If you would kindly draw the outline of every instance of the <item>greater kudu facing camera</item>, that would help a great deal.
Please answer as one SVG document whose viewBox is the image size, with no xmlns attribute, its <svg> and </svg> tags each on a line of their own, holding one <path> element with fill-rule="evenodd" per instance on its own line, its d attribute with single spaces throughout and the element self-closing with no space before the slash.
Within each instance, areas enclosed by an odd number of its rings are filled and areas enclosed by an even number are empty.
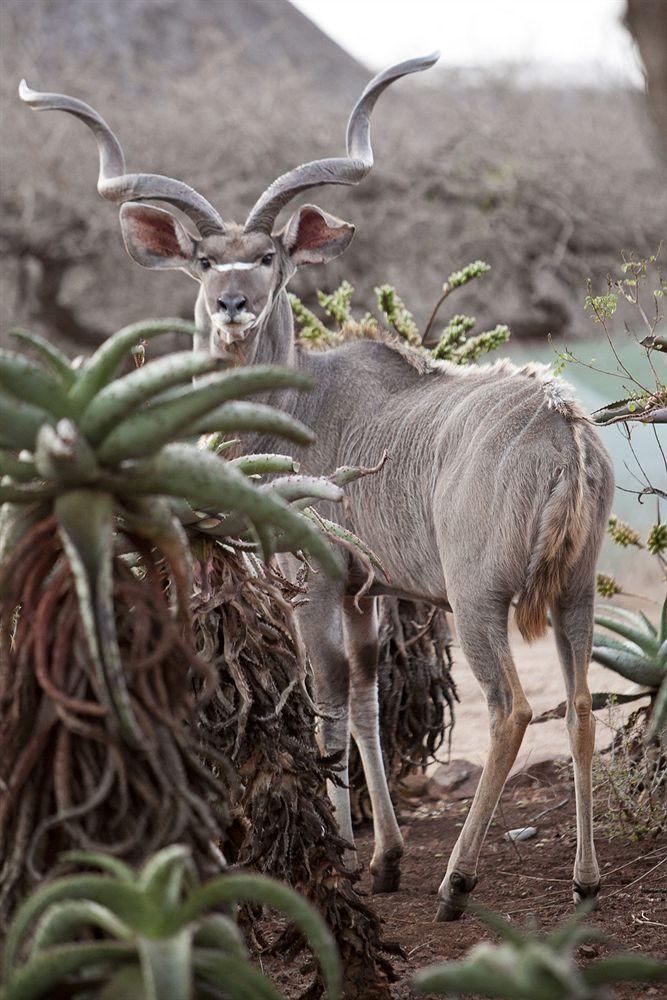
<svg viewBox="0 0 667 1000">
<path fill-rule="evenodd" d="M 121 206 L 121 223 L 128 252 L 143 267 L 183 269 L 200 283 L 195 320 L 213 350 L 241 363 L 282 362 L 313 372 L 317 386 L 311 394 L 284 393 L 271 400 L 313 427 L 317 442 L 298 456 L 307 472 L 324 473 L 342 464 L 373 466 L 386 450 L 390 456 L 379 472 L 349 487 L 346 523 L 381 557 L 391 584 L 376 582 L 370 593 L 355 603 L 360 573 L 352 556 L 345 557 L 343 579 L 335 584 L 316 576 L 309 581 L 308 601 L 297 613 L 312 664 L 316 696 L 323 711 L 321 738 L 326 751 L 342 751 L 344 781 L 350 730 L 359 746 L 373 809 L 375 848 L 370 867 L 375 892 L 397 889 L 403 845 L 384 774 L 378 727 L 376 594 L 388 592 L 451 607 L 463 651 L 487 698 L 490 720 L 490 750 L 477 791 L 439 889 L 438 919 L 458 918 L 475 883 L 478 853 L 532 713 L 516 672 L 508 638 L 508 614 L 515 597 L 517 627 L 528 640 L 544 632 L 549 608 L 567 692 L 567 722 L 575 768 L 578 842 L 574 870 L 574 900 L 597 894 L 600 882 L 593 840 L 591 766 L 595 727 L 587 678 L 592 638 L 595 567 L 614 487 L 610 461 L 596 434 L 559 382 L 542 366 L 428 364 L 424 356 L 382 341 L 361 340 L 323 353 L 302 351 L 297 345 L 286 285 L 298 265 L 326 262 L 344 251 L 354 228 L 313 205 L 301 206 L 281 229 L 274 229 L 279 212 L 296 195 L 325 184 L 357 184 L 371 169 L 370 116 L 379 94 L 395 79 L 433 66 L 435 55 L 391 67 L 370 82 L 349 117 L 346 157 L 319 160 L 298 167 L 277 179 L 259 198 L 243 226 L 225 221 L 205 199 L 182 182 L 152 174 L 127 174 L 119 142 L 101 117 L 85 103 L 62 95 L 35 93 L 22 83 L 20 96 L 35 109 L 62 109 L 82 119 L 94 132 L 100 152 L 99 192 Z M 330 790 L 342 834 L 353 843 L 348 790 L 337 785 Z M 194 238 L 170 212 L 139 204 L 147 200 L 167 201 L 185 213 L 198 229 Z M 277 450 L 270 438 L 243 442 L 254 451 Z"/>
</svg>

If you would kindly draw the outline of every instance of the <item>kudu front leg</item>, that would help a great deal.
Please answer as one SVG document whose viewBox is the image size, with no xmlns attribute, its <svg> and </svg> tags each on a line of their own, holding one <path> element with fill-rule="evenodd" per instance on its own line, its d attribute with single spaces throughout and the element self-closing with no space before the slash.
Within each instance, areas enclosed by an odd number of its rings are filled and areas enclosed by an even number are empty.
<svg viewBox="0 0 667 1000">
<path fill-rule="evenodd" d="M 490 730 L 490 744 L 482 773 L 469 813 L 450 857 L 446 874 L 438 890 L 439 904 L 436 921 L 457 920 L 465 910 L 468 898 L 477 881 L 477 864 L 481 848 L 498 801 L 532 715 L 513 663 L 507 639 L 507 613 L 485 627 L 477 622 L 477 608 L 489 607 L 483 598 L 479 597 L 469 605 L 476 610 L 472 619 L 456 617 L 457 629 L 465 656 L 485 695 L 489 712 Z"/>
<path fill-rule="evenodd" d="M 374 833 L 374 850 L 370 865 L 373 893 L 397 892 L 400 882 L 400 860 L 404 851 L 403 840 L 392 804 L 385 772 L 380 740 L 378 690 L 378 628 L 376 599 L 361 599 L 359 611 L 352 598 L 346 598 L 344 605 L 344 630 L 350 667 L 350 706 L 351 730 L 359 751 L 371 802 Z"/>
<path fill-rule="evenodd" d="M 317 735 L 320 748 L 324 754 L 341 753 L 340 780 L 342 784 L 327 781 L 327 791 L 331 801 L 340 834 L 351 845 L 345 856 L 347 866 L 354 869 L 357 863 L 350 809 L 348 768 L 350 728 L 349 719 L 349 668 L 345 650 L 343 627 L 343 590 L 316 576 L 309 584 L 307 603 L 297 609 L 297 620 L 300 632 L 308 653 L 313 673 L 315 701 L 323 716 L 318 720 Z"/>
</svg>

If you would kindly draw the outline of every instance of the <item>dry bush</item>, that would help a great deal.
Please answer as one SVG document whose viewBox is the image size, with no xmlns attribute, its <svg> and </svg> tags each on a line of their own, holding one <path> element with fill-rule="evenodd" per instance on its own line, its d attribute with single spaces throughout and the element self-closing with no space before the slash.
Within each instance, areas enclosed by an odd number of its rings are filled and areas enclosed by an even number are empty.
<svg viewBox="0 0 667 1000">
<path fill-rule="evenodd" d="M 60 90 L 84 97 L 104 114 L 122 138 L 130 168 L 173 173 L 199 189 L 229 217 L 243 218 L 258 194 L 279 173 L 303 160 L 343 151 L 345 124 L 360 79 L 354 63 L 331 43 L 329 64 L 311 39 L 300 39 L 292 7 L 273 1 L 269 23 L 249 22 L 250 33 L 226 33 L 228 11 L 257 15 L 257 3 L 215 5 L 169 0 L 128 5 L 112 0 L 100 19 L 97 4 L 12 0 L 3 7 L 4 50 L 2 188 L 2 324 L 34 318 L 84 350 L 83 326 L 102 334 L 135 315 L 154 312 L 191 315 L 195 287 L 167 273 L 148 275 L 124 256 L 114 207 L 103 203 L 95 192 L 96 154 L 90 135 L 65 115 L 36 115 L 17 101 L 15 85 L 24 74 L 33 87 Z M 623 90 L 516 88 L 509 77 L 489 79 L 472 86 L 451 75 L 433 70 L 421 80 L 407 82 L 382 96 L 373 128 L 377 168 L 358 190 L 328 190 L 314 195 L 326 207 L 357 224 L 359 232 L 348 254 L 323 274 L 306 269 L 293 287 L 308 299 L 318 284 L 334 288 L 344 274 L 353 275 L 363 303 L 372 305 L 372 286 L 386 280 L 417 305 L 416 318 L 421 324 L 445 274 L 463 261 L 483 256 L 494 268 L 482 297 L 471 287 L 460 304 L 486 327 L 507 321 L 517 336 L 576 331 L 585 276 L 603 280 L 619 247 L 633 245 L 641 255 L 652 251 L 667 230 L 664 169 L 651 151 L 651 127 L 642 94 Z M 53 31 L 54 9 L 63 20 L 63 30 Z M 140 32 L 137 11 L 146 13 Z M 222 30 L 212 24 L 219 14 Z"/>
</svg>

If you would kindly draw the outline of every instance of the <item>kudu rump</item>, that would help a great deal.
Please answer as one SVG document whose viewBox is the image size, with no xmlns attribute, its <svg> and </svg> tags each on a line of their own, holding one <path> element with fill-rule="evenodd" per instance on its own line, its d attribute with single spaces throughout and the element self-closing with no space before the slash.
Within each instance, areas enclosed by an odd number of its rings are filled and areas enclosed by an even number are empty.
<svg viewBox="0 0 667 1000">
<path fill-rule="evenodd" d="M 127 174 L 120 144 L 101 117 L 86 104 L 66 96 L 35 93 L 22 83 L 20 96 L 34 108 L 66 110 L 86 123 L 95 134 L 100 156 L 99 192 L 121 206 L 120 221 L 129 256 L 145 267 L 182 269 L 201 284 L 195 313 L 198 327 L 210 337 L 210 349 L 240 363 L 277 362 L 313 372 L 317 385 L 311 394 L 285 393 L 270 399 L 313 428 L 317 441 L 299 456 L 306 471 L 327 472 L 342 464 L 374 465 L 386 450 L 390 456 L 379 472 L 350 486 L 346 523 L 372 547 L 385 565 L 391 585 L 377 584 L 354 606 L 360 570 L 350 556 L 342 582 L 334 584 L 318 576 L 310 582 L 308 603 L 299 610 L 299 622 L 312 662 L 316 697 L 323 712 L 320 737 L 326 751 L 347 751 L 350 729 L 359 747 L 373 808 L 375 847 L 370 867 L 375 891 L 396 890 L 403 845 L 384 775 L 378 728 L 376 594 L 388 592 L 452 607 L 463 651 L 484 692 L 490 714 L 490 748 L 477 791 L 439 889 L 438 919 L 458 918 L 475 883 L 479 851 L 531 715 L 507 642 L 510 604 L 517 596 L 516 623 L 528 640 L 544 632 L 549 608 L 567 691 L 567 722 L 574 764 L 577 814 L 577 849 L 574 870 L 574 900 L 597 894 L 600 882 L 592 832 L 592 759 L 595 725 L 587 679 L 592 637 L 595 565 L 611 501 L 613 482 L 609 458 L 578 406 L 564 395 L 563 386 L 539 365 L 517 368 L 506 362 L 460 369 L 446 363 L 426 365 L 421 356 L 380 341 L 357 341 L 323 353 L 302 351 L 297 345 L 285 287 L 298 266 L 331 261 L 349 245 L 355 228 L 310 204 L 297 209 L 283 228 L 273 230 L 278 214 L 298 194 L 324 184 L 356 184 L 371 170 L 370 115 L 380 93 L 399 77 L 431 67 L 437 56 L 407 61 L 376 76 L 351 112 L 347 133 L 347 156 L 310 162 L 285 173 L 262 194 L 242 226 L 224 220 L 206 200 L 182 182 L 157 175 Z M 331 788 L 340 830 L 353 843 L 347 788 Z M 137 203 L 157 199 L 177 206 L 198 228 L 196 239 L 169 212 Z M 271 450 L 271 441 L 251 441 L 256 450 Z"/>
</svg>

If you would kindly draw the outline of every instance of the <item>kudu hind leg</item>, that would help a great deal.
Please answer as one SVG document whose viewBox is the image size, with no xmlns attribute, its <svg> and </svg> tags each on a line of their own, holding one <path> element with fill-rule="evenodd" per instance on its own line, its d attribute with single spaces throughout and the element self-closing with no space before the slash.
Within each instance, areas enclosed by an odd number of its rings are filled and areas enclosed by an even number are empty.
<svg viewBox="0 0 667 1000">
<path fill-rule="evenodd" d="M 359 750 L 371 802 L 374 832 L 374 850 L 370 865 L 372 880 L 372 891 L 376 893 L 397 891 L 400 883 L 400 860 L 403 854 L 403 840 L 396 818 L 388 787 L 380 742 L 378 691 L 378 631 L 376 599 L 364 599 L 360 602 L 361 614 L 352 600 L 346 598 L 344 618 L 345 637 L 350 667 L 350 710 L 352 734 Z"/>
<path fill-rule="evenodd" d="M 468 897 L 477 882 L 477 863 L 481 848 L 507 777 L 514 762 L 532 713 L 518 678 L 507 639 L 507 607 L 489 610 L 489 601 L 482 595 L 466 602 L 469 613 L 455 614 L 458 633 L 465 656 L 484 693 L 488 705 L 490 728 L 490 744 L 482 773 L 469 813 L 450 857 L 446 873 L 438 892 L 440 902 L 436 917 L 438 921 L 454 920 L 461 916 L 466 907 Z"/>
<path fill-rule="evenodd" d="M 556 643 L 565 681 L 567 700 L 566 721 L 573 762 L 577 821 L 577 846 L 573 877 L 573 896 L 576 904 L 585 898 L 597 896 L 600 886 L 600 877 L 593 836 L 592 769 L 596 725 L 587 678 L 592 643 L 594 598 L 592 587 L 587 595 L 553 607 L 552 613 Z"/>
</svg>

